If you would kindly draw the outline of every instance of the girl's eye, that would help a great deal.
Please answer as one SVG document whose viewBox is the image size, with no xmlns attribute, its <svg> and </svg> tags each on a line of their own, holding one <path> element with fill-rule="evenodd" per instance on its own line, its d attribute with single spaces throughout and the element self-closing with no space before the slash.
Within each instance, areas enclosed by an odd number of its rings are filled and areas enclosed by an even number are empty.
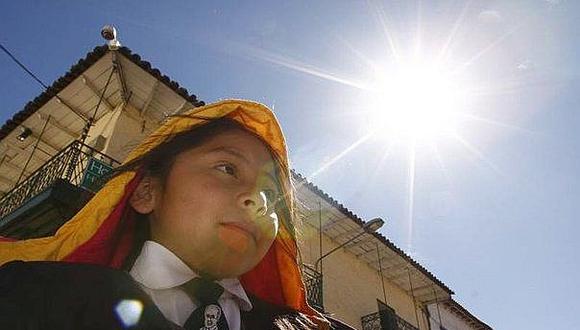
<svg viewBox="0 0 580 330">
<path fill-rule="evenodd" d="M 233 165 L 229 164 L 221 164 L 223 165 L 219 165 L 215 168 L 229 175 L 235 176 L 236 174 L 236 169 Z"/>
</svg>

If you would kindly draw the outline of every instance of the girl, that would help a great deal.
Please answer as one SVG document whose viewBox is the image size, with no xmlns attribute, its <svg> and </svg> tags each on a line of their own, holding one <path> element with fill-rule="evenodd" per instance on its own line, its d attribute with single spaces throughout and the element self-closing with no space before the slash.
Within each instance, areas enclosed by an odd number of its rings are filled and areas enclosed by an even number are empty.
<svg viewBox="0 0 580 330">
<path fill-rule="evenodd" d="M 198 108 L 170 119 L 133 151 L 114 176 L 77 215 L 60 228 L 53 237 L 0 243 L 0 263 L 6 263 L 0 272 L 0 328 L 117 328 L 256 329 L 273 328 L 292 329 L 329 328 L 329 322 L 308 306 L 297 260 L 297 248 L 292 220 L 293 202 L 285 141 L 278 123 L 271 111 L 263 105 L 246 101 L 229 100 Z"/>
</svg>

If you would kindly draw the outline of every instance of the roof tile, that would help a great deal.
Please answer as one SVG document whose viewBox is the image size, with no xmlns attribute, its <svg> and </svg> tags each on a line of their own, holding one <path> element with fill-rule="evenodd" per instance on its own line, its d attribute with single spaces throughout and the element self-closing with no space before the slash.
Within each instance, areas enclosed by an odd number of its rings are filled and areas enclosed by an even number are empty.
<svg viewBox="0 0 580 330">
<path fill-rule="evenodd" d="M 14 114 L 12 118 L 7 120 L 0 129 L 0 140 L 3 139 L 15 129 L 24 121 L 65 88 L 93 64 L 109 51 L 108 46 L 104 45 L 96 47 L 83 58 L 79 59 L 64 75 L 60 77 L 42 93 L 33 100 L 27 103 L 22 110 Z M 152 67 L 150 63 L 146 61 L 142 61 L 140 56 L 126 47 L 122 47 L 117 50 L 134 63 L 162 82 L 181 96 L 192 103 L 195 108 L 206 104 L 202 101 L 198 101 L 196 96 L 188 93 L 187 89 L 180 87 L 178 83 L 171 80 L 168 76 L 164 75 L 157 69 Z"/>
</svg>

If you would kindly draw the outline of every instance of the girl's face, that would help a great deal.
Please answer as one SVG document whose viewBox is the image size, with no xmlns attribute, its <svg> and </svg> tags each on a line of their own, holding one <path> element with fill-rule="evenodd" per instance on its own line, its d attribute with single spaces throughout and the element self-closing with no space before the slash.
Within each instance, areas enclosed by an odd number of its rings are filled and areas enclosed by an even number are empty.
<svg viewBox="0 0 580 330">
<path fill-rule="evenodd" d="M 252 269 L 265 255 L 276 236 L 278 228 L 278 222 L 273 203 L 279 198 L 279 194 L 273 160 L 269 151 L 263 142 L 249 133 L 242 130 L 232 130 L 214 136 L 198 147 L 180 153 L 176 158 L 164 183 L 151 181 L 152 200 L 150 213 L 151 233 L 152 239 L 165 246 L 179 257 L 193 270 L 217 278 L 236 277 Z"/>
</svg>

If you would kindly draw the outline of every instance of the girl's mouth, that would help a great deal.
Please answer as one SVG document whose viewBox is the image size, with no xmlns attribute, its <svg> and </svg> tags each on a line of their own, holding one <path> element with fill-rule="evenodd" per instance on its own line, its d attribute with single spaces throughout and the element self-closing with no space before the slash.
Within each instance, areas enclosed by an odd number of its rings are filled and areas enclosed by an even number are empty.
<svg viewBox="0 0 580 330">
<path fill-rule="evenodd" d="M 222 226 L 235 230 L 240 231 L 249 236 L 257 243 L 258 242 L 259 234 L 258 227 L 254 224 L 250 222 L 241 221 L 237 222 L 233 221 L 235 222 L 229 222 L 221 223 Z"/>
</svg>

